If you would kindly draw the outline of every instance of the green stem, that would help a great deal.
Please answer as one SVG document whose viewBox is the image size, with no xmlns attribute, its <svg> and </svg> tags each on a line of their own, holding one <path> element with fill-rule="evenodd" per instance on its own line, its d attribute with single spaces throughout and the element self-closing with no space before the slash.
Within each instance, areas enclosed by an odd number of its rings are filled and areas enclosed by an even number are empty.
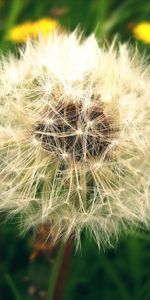
<svg viewBox="0 0 150 300">
<path fill-rule="evenodd" d="M 0 45 L 1 49 L 5 50 L 5 44 L 7 39 L 7 35 L 9 31 L 17 22 L 18 18 L 21 13 L 25 8 L 29 2 L 29 0 L 24 1 L 18 0 L 12 0 L 10 4 L 8 13 L 7 18 L 7 22 L 6 22 L 3 35 L 1 37 L 0 41 Z"/>
<path fill-rule="evenodd" d="M 7 284 L 9 287 L 12 293 L 12 295 L 13 295 L 15 300 L 22 300 L 22 299 L 13 281 L 10 275 L 8 274 L 6 274 L 5 277 Z"/>
<path fill-rule="evenodd" d="M 72 242 L 73 240 L 71 236 L 66 243 L 66 244 L 60 246 L 57 255 L 51 275 L 50 279 L 49 284 L 47 295 L 47 300 L 61 300 L 63 296 L 64 288 L 67 275 L 70 257 L 71 256 Z"/>
</svg>

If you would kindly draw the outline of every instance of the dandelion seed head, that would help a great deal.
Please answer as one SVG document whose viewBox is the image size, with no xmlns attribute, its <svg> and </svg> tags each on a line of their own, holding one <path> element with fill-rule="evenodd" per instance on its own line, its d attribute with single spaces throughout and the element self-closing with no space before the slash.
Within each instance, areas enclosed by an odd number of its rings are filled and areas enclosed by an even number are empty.
<svg viewBox="0 0 150 300">
<path fill-rule="evenodd" d="M 149 226 L 150 210 L 149 185 L 150 167 L 149 159 L 150 147 L 150 108 L 149 101 L 150 93 L 149 68 L 144 60 L 135 51 L 131 51 L 127 45 L 120 45 L 118 51 L 113 44 L 108 48 L 99 48 L 93 35 L 82 42 L 75 32 L 69 35 L 55 33 L 47 39 L 40 37 L 38 41 L 27 42 L 25 50 L 20 52 L 20 58 L 12 56 L 1 59 L 0 68 L 1 72 L 0 85 L 0 191 L 0 211 L 7 211 L 9 216 L 20 215 L 21 225 L 24 231 L 44 223 L 49 229 L 49 235 L 56 241 L 60 238 L 65 240 L 71 235 L 75 236 L 78 245 L 79 245 L 81 232 L 85 229 L 96 241 L 99 246 L 112 246 L 120 234 L 134 227 Z"/>
</svg>

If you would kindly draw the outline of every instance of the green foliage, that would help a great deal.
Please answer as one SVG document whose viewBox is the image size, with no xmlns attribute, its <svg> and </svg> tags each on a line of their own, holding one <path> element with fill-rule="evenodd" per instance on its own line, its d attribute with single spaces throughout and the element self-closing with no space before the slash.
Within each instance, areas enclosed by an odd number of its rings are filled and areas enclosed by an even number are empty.
<svg viewBox="0 0 150 300">
<path fill-rule="evenodd" d="M 121 239 L 120 243 L 114 249 L 110 249 L 105 252 L 103 250 L 99 251 L 96 245 L 87 238 L 83 237 L 81 250 L 77 251 L 74 247 L 70 265 L 70 269 L 64 295 L 64 300 L 74 300 L 82 298 L 82 300 L 101 299 L 114 300 L 112 299 L 129 300 L 149 300 L 150 296 L 149 289 L 150 280 L 149 269 L 150 254 L 149 252 L 150 240 L 147 233 L 141 233 L 140 236 L 131 235 Z M 31 262 L 30 258 L 33 248 L 32 234 L 29 234 L 24 237 L 19 237 L 18 232 L 15 225 L 5 224 L 1 226 L 1 234 L 0 247 L 1 251 L 0 260 L 0 271 L 1 275 L 0 288 L 1 294 L 0 299 L 15 300 L 38 300 L 45 299 L 51 273 L 54 262 L 54 258 L 50 251 L 46 256 L 44 252 L 39 252 L 35 260 Z"/>
<path fill-rule="evenodd" d="M 78 299 L 82 296 L 82 300 L 86 299 L 100 299 L 141 300 L 148 300 L 150 295 L 148 287 L 150 283 L 149 271 L 148 262 L 149 264 L 150 255 L 148 252 L 148 248 L 150 241 L 141 237 L 133 236 L 129 236 L 122 240 L 117 247 L 104 253 L 103 251 L 99 252 L 95 245 L 88 240 L 84 240 L 82 252 L 75 254 L 72 260 L 71 269 L 67 287 L 66 290 L 65 300 L 73 300 Z"/>
</svg>

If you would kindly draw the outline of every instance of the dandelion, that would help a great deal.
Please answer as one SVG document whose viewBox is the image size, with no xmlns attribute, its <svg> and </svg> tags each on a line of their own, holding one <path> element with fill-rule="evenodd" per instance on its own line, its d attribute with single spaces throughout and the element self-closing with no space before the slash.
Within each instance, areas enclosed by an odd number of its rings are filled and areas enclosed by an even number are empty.
<svg viewBox="0 0 150 300">
<path fill-rule="evenodd" d="M 138 228 L 142 226 L 148 226 L 150 213 L 149 185 L 150 171 L 149 163 L 150 143 L 150 106 L 149 102 L 150 92 L 149 69 L 144 61 L 138 57 L 137 53 L 130 51 L 127 45 L 120 45 L 118 51 L 112 46 L 108 49 L 99 48 L 93 35 L 82 42 L 75 32 L 69 35 L 53 33 L 48 39 L 41 38 L 37 41 L 32 42 L 28 41 L 25 50 L 20 50 L 20 59 L 12 56 L 1 59 L 0 96 L 0 114 L 1 118 L 0 129 L 0 210 L 7 212 L 9 216 L 20 215 L 20 223 L 24 231 L 45 223 L 49 230 L 49 234 L 55 241 L 61 238 L 66 241 L 72 234 L 79 244 L 81 233 L 84 229 L 94 238 L 99 246 L 110 246 L 119 236 L 121 232 L 125 232 L 130 228 Z"/>
<path fill-rule="evenodd" d="M 52 31 L 59 27 L 58 22 L 53 19 L 48 18 L 44 18 L 34 22 L 30 21 L 24 23 L 16 26 L 11 29 L 10 30 L 8 33 L 8 39 L 13 42 L 21 43 L 25 42 L 28 38 L 36 38 L 41 34 L 45 36 L 49 35 Z"/>
<path fill-rule="evenodd" d="M 150 44 L 150 22 L 142 22 L 138 24 L 133 28 L 133 33 L 136 39 L 143 41 L 146 44 Z"/>
</svg>

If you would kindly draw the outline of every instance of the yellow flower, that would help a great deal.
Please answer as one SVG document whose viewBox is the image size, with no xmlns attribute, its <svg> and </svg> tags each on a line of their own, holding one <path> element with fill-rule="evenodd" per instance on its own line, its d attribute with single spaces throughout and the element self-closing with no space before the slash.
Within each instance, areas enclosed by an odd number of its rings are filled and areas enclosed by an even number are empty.
<svg viewBox="0 0 150 300">
<path fill-rule="evenodd" d="M 147 44 L 150 44 L 150 22 L 142 22 L 138 24 L 133 28 L 133 33 L 136 39 L 140 40 Z"/>
<path fill-rule="evenodd" d="M 25 42 L 28 38 L 35 38 L 39 36 L 40 34 L 44 35 L 48 35 L 48 34 L 59 26 L 58 22 L 52 19 L 48 18 L 44 18 L 34 22 L 26 22 L 22 24 L 16 26 L 11 29 L 8 33 L 8 34 L 7 38 L 11 41 L 19 43 Z"/>
</svg>

